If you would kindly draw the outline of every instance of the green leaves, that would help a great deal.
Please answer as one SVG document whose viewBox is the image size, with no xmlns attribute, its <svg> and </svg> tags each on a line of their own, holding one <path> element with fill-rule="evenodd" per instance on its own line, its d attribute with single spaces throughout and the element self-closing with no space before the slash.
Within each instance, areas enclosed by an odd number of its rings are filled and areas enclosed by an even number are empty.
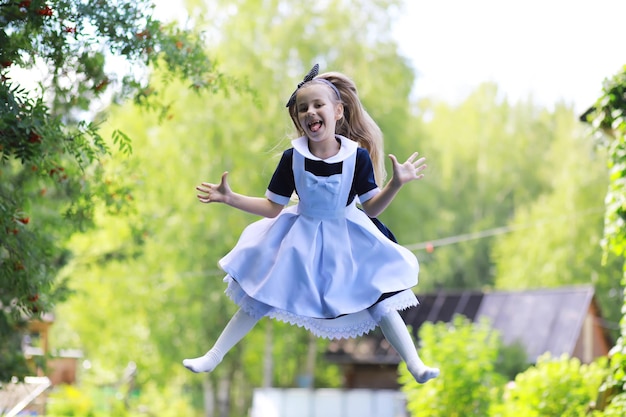
<svg viewBox="0 0 626 417">
<path fill-rule="evenodd" d="M 587 365 L 581 364 L 579 360 L 565 355 L 559 358 L 554 358 L 549 355 L 544 355 L 538 359 L 537 364 L 516 377 L 514 383 L 506 388 L 503 403 L 494 406 L 490 415 L 494 417 L 512 417 L 521 415 L 530 417 L 551 416 L 576 417 L 585 415 L 596 398 L 596 391 L 606 373 L 604 360 Z"/>
<path fill-rule="evenodd" d="M 132 152 L 131 139 L 123 132 L 117 129 L 112 132 L 113 143 L 117 145 L 120 152 L 128 156 L 133 153 Z"/>
<path fill-rule="evenodd" d="M 169 64 L 165 69 L 184 79 L 219 80 L 198 85 L 197 91 L 216 90 L 222 87 L 221 78 L 206 53 L 200 36 L 172 25 L 166 26 L 151 16 L 153 6 L 150 1 L 8 0 L 0 3 L 0 308 L 0 316 L 18 322 L 51 310 L 67 293 L 64 281 L 57 281 L 57 275 L 70 259 L 66 246 L 69 239 L 93 226 L 96 213 L 102 209 L 114 214 L 127 213 L 134 199 L 124 178 L 105 178 L 103 166 L 113 154 L 130 155 L 132 150 L 130 137 L 120 130 L 114 130 L 110 139 L 100 135 L 101 121 L 93 121 L 93 114 L 113 97 L 119 101 L 142 95 L 151 83 L 150 65 L 163 59 Z M 5 326 L 0 330 L 0 352 L 17 333 L 17 327 Z M 163 112 L 171 105 L 154 99 L 138 101 L 146 107 Z M 24 376 L 24 368 L 14 367 L 15 375 Z M 138 221 L 133 230 L 141 230 L 143 225 Z M 182 39 L 181 52 L 176 47 Z M 13 372 L 7 364 L 7 374 Z"/>
<path fill-rule="evenodd" d="M 404 362 L 400 368 L 400 381 L 403 385 L 402 390 L 407 396 L 408 408 L 412 416 L 429 417 L 450 416 L 459 417 L 472 415 L 486 416 L 490 406 L 504 380 L 495 367 L 498 356 L 500 344 L 499 334 L 491 329 L 488 322 L 472 324 L 466 317 L 458 315 L 453 318 L 452 323 L 425 323 L 420 329 L 419 334 L 420 340 L 419 353 L 422 359 L 427 365 L 441 368 L 441 375 L 423 385 L 418 384 L 407 371 Z"/>
<path fill-rule="evenodd" d="M 626 288 L 626 265 L 624 263 L 624 256 L 626 252 L 626 189 L 625 185 L 626 171 L 626 116 L 626 65 L 621 71 L 604 81 L 602 93 L 586 120 L 591 122 L 597 145 L 608 150 L 607 164 L 610 176 L 608 189 L 605 200 L 606 204 L 604 236 L 602 242 L 607 260 L 609 253 L 616 255 L 622 263 L 622 274 L 621 285 Z M 623 305 L 622 312 L 623 316 L 620 322 L 621 335 L 611 352 L 610 365 L 610 374 L 600 390 L 601 401 L 597 408 L 607 416 L 623 415 L 626 407 L 626 289 L 623 293 Z"/>
<path fill-rule="evenodd" d="M 605 358 L 590 364 L 581 364 L 578 359 L 565 356 L 554 358 L 547 354 L 539 358 L 536 364 L 520 372 L 512 382 L 503 375 L 502 357 L 508 357 L 513 362 L 519 363 L 519 359 L 512 358 L 506 354 L 511 347 L 503 347 L 498 333 L 492 330 L 489 322 L 472 323 L 462 316 L 456 316 L 451 323 L 425 324 L 420 330 L 420 354 L 424 362 L 432 366 L 440 366 L 442 373 L 439 377 L 422 385 L 416 383 L 406 369 L 406 365 L 401 365 L 402 390 L 407 396 L 408 408 L 412 416 L 431 417 L 447 416 L 462 417 L 471 415 L 497 417 L 583 416 L 594 402 L 598 388 L 607 373 Z"/>
</svg>

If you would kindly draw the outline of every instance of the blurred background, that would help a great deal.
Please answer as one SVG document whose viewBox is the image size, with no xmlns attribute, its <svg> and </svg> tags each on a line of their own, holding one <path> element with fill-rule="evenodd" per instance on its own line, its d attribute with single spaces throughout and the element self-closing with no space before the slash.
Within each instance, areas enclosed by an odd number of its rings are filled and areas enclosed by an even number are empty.
<svg viewBox="0 0 626 417">
<path fill-rule="evenodd" d="M 624 1 L 477 1 L 325 0 L 311 3 L 288 0 L 171 1 L 24 1 L 0 0 L 0 71 L 1 79 L 0 172 L 0 415 L 97 416 L 415 416 L 624 415 L 617 401 L 624 360 L 614 354 L 622 346 L 623 266 L 623 147 L 624 55 L 617 17 L 626 14 Z M 414 289 L 423 305 L 404 313 L 425 361 L 442 368 L 442 377 L 420 387 L 409 379 L 397 355 L 376 332 L 354 341 L 330 341 L 311 337 L 304 329 L 263 319 L 211 374 L 193 375 L 180 365 L 183 358 L 198 356 L 208 350 L 237 308 L 227 297 L 217 261 L 232 248 L 244 227 L 258 218 L 220 205 L 201 205 L 196 200 L 195 186 L 203 181 L 215 182 L 226 169 L 234 191 L 262 197 L 280 156 L 295 133 L 283 104 L 314 62 L 324 71 L 341 71 L 356 81 L 363 104 L 384 131 L 386 152 L 404 158 L 416 151 L 427 158 L 427 177 L 404 188 L 380 218 L 420 260 L 419 285 Z"/>
</svg>

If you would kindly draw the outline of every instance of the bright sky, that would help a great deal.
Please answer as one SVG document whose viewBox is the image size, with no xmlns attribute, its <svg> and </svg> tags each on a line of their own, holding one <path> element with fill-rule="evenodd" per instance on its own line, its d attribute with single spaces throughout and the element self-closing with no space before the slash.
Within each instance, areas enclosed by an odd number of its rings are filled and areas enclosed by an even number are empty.
<svg viewBox="0 0 626 417">
<path fill-rule="evenodd" d="M 603 80 L 619 71 L 626 62 L 626 50 L 623 43 L 626 33 L 623 19 L 626 14 L 626 0 L 406 0 L 406 8 L 395 29 L 402 53 L 411 60 L 417 76 L 414 94 L 419 97 L 432 96 L 456 103 L 464 98 L 481 82 L 492 81 L 496 83 L 511 102 L 532 95 L 534 103 L 549 106 L 560 100 L 573 104 L 577 113 L 586 110 L 600 94 Z"/>
</svg>

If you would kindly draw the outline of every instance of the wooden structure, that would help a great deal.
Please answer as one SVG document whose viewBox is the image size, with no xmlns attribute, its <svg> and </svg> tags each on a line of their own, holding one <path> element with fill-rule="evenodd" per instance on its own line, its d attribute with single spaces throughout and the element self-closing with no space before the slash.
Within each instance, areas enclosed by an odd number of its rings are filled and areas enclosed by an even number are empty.
<svg viewBox="0 0 626 417">
<path fill-rule="evenodd" d="M 454 316 L 460 314 L 475 322 L 486 317 L 499 332 L 505 344 L 520 343 L 525 349 L 529 363 L 534 363 L 540 355 L 549 352 L 555 357 L 564 354 L 578 358 L 584 363 L 589 363 L 598 357 L 607 355 L 612 343 L 602 324 L 602 318 L 591 286 L 573 287 L 519 291 L 497 291 L 491 292 L 469 291 L 454 292 L 440 291 L 436 293 L 419 295 L 420 305 L 401 313 L 405 321 L 412 329 L 415 340 L 421 325 L 426 322 L 450 322 Z M 382 335 L 381 331 L 377 329 L 361 338 L 336 340 L 330 344 L 325 356 L 328 361 L 342 365 L 344 372 L 345 388 L 393 389 L 398 387 L 397 378 L 397 366 L 400 361 L 399 356 Z"/>
<path fill-rule="evenodd" d="M 14 417 L 20 415 L 44 415 L 48 391 L 52 386 L 64 384 L 72 384 L 76 383 L 79 360 L 82 356 L 82 352 L 77 350 L 65 350 L 51 354 L 49 340 L 49 330 L 54 321 L 54 314 L 45 314 L 39 319 L 29 321 L 26 331 L 23 335 L 23 342 L 22 349 L 28 365 L 32 372 L 33 376 L 26 377 L 23 382 L 16 380 L 0 386 L 0 416 Z"/>
</svg>

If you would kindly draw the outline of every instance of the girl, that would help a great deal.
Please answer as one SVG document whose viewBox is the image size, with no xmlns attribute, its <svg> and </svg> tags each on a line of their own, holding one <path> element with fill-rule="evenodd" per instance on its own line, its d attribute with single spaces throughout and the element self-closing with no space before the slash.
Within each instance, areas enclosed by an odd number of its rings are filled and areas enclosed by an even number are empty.
<svg viewBox="0 0 626 417">
<path fill-rule="evenodd" d="M 380 190 L 375 179 L 384 180 L 381 131 L 361 105 L 354 82 L 341 73 L 318 74 L 319 68 L 316 64 L 290 97 L 287 107 L 300 137 L 292 141 L 293 147 L 285 151 L 270 182 L 264 198 L 245 196 L 231 191 L 225 171 L 219 184 L 203 183 L 197 187 L 199 200 L 204 203 L 220 202 L 264 218 L 245 228 L 234 249 L 218 262 L 226 274 L 227 294 L 240 308 L 230 321 L 214 345 L 205 355 L 183 361 L 184 366 L 194 372 L 210 372 L 220 363 L 224 355 L 249 332 L 261 317 L 266 316 L 304 327 L 319 337 L 334 338 L 357 337 L 379 326 L 386 338 L 404 360 L 417 382 L 423 383 L 439 375 L 439 369 L 426 366 L 419 357 L 407 328 L 398 311 L 419 304 L 411 288 L 416 285 L 419 268 L 417 260 L 411 252 L 394 242 L 393 235 L 375 218 L 386 208 L 403 185 L 423 177 L 425 159 L 414 153 L 401 165 L 393 155 L 389 155 L 393 168 L 392 179 Z M 298 204 L 286 207 L 294 191 L 298 194 Z M 356 208 L 357 198 L 363 210 Z"/>
</svg>

